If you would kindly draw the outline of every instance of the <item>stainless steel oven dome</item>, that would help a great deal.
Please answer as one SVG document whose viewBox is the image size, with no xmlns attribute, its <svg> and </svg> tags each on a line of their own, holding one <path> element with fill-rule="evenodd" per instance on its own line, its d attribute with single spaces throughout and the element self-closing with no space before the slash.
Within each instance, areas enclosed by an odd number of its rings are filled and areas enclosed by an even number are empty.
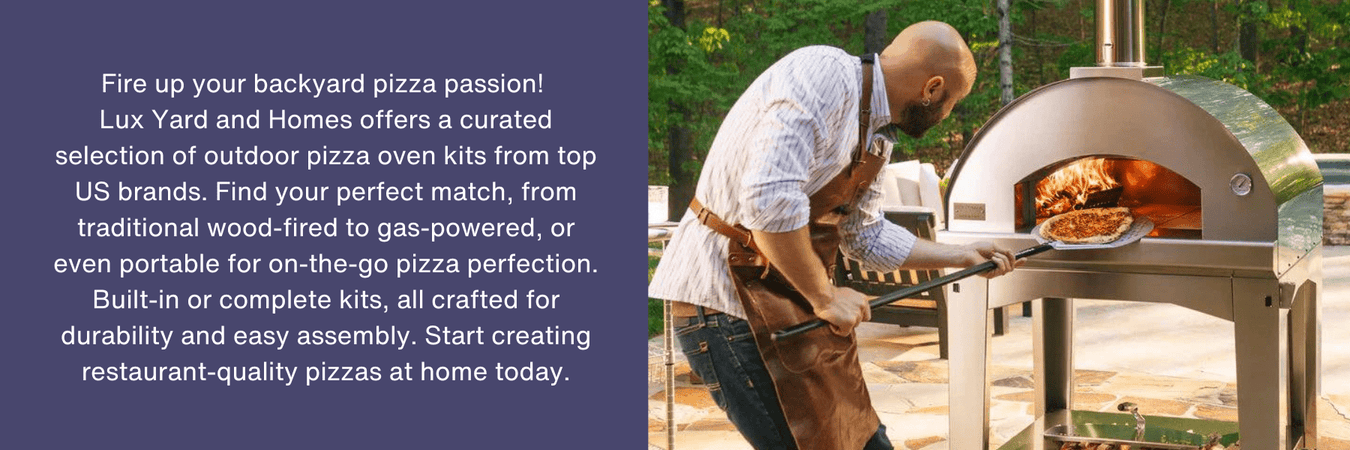
<svg viewBox="0 0 1350 450">
<path fill-rule="evenodd" d="M 1078 78 L 1047 85 L 1007 105 L 976 134 L 952 170 L 945 201 L 949 232 L 1014 233 L 1018 206 L 1011 192 L 1027 175 L 1083 157 L 1104 156 L 1150 161 L 1171 170 L 1200 188 L 1204 241 L 1236 241 L 1275 244 L 1268 268 L 1243 268 L 1283 273 L 1321 242 L 1322 180 L 1315 161 L 1302 139 L 1274 109 L 1248 92 L 1230 84 L 1198 77 L 1180 76 L 1135 80 L 1107 77 Z"/>
</svg>

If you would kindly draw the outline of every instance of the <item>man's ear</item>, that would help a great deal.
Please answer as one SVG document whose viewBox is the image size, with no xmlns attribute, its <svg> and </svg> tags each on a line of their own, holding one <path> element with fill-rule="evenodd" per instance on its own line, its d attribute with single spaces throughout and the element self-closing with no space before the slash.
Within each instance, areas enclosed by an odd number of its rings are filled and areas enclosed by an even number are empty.
<svg viewBox="0 0 1350 450">
<path fill-rule="evenodd" d="M 925 83 L 921 99 L 926 99 L 932 101 L 936 101 L 942 97 L 937 94 L 945 87 L 945 79 L 940 75 L 936 75 L 929 78 Z"/>
</svg>

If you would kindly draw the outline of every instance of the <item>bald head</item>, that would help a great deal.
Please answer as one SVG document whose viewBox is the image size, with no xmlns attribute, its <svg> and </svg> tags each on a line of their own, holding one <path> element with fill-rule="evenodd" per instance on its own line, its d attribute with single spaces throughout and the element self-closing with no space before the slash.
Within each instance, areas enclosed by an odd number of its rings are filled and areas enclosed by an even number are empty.
<svg viewBox="0 0 1350 450">
<path fill-rule="evenodd" d="M 943 22 L 927 21 L 914 24 L 904 29 L 880 55 L 881 66 L 886 79 L 886 89 L 894 121 L 901 122 L 907 110 L 912 114 L 916 111 L 916 105 L 929 110 L 919 111 L 925 113 L 930 121 L 935 118 L 937 122 L 947 116 L 958 101 L 967 96 L 973 86 L 976 74 L 976 64 L 968 46 L 957 30 Z"/>
</svg>

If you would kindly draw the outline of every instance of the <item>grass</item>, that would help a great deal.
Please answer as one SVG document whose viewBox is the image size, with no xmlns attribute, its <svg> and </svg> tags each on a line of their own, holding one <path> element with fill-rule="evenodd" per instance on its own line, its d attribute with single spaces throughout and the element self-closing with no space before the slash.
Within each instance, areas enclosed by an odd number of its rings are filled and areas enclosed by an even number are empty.
<svg viewBox="0 0 1350 450">
<path fill-rule="evenodd" d="M 661 334 L 664 330 L 664 325 L 663 321 L 664 315 L 663 301 L 649 298 L 648 311 L 649 338 Z"/>
<path fill-rule="evenodd" d="M 659 299 L 648 298 L 648 338 L 661 334 L 664 328 L 663 317 L 664 319 L 664 302 Z M 650 282 L 653 273 L 659 261 L 659 257 L 649 256 L 649 260 L 648 281 Z"/>
</svg>

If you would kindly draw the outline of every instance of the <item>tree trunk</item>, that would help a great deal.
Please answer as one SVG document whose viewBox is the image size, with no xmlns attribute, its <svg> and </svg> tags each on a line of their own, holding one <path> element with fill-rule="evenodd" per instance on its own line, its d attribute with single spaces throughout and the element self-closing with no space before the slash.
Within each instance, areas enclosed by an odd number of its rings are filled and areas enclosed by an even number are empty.
<svg viewBox="0 0 1350 450">
<path fill-rule="evenodd" d="M 1041 46 L 1033 43 L 1031 47 L 1033 54 L 1033 59 L 1036 69 L 1036 87 L 1045 84 L 1043 71 L 1044 65 L 1042 58 Z M 1030 10 L 1030 31 L 1029 35 L 1031 39 L 1036 39 L 1038 35 L 1037 24 L 1038 26 L 1038 8 L 1032 7 Z"/>
<path fill-rule="evenodd" d="M 1304 62 L 1304 55 L 1307 50 L 1308 33 L 1300 27 L 1296 26 L 1290 26 L 1289 29 L 1291 40 L 1293 41 L 1294 53 L 1285 64 L 1296 67 L 1300 65 Z M 1307 91 L 1309 88 L 1306 83 L 1298 88 L 1299 92 L 1297 104 L 1298 108 L 1298 124 L 1296 128 L 1297 132 L 1302 133 L 1305 128 L 1306 112 L 1308 110 Z"/>
<path fill-rule="evenodd" d="M 1254 0 L 1236 0 L 1239 12 L 1237 17 L 1239 22 L 1238 31 L 1238 52 L 1241 57 L 1251 62 L 1259 73 L 1259 32 L 1256 18 L 1247 12 L 1248 8 L 1247 3 Z"/>
<path fill-rule="evenodd" d="M 1161 61 L 1160 55 L 1164 52 L 1164 48 L 1168 11 L 1171 5 L 1171 0 L 1163 0 L 1162 2 L 1160 14 L 1160 22 L 1157 34 L 1156 52 L 1155 61 Z"/>
<path fill-rule="evenodd" d="M 888 43 L 887 38 L 887 10 L 883 8 L 868 14 L 865 19 L 864 42 L 864 53 L 879 53 L 885 48 Z"/>
<path fill-rule="evenodd" d="M 1293 41 L 1296 52 L 1296 58 L 1290 62 L 1294 65 L 1301 64 L 1303 55 L 1306 53 L 1307 49 L 1308 36 L 1307 32 L 1300 27 L 1296 26 L 1289 26 L 1289 32 Z"/>
<path fill-rule="evenodd" d="M 1211 25 L 1211 45 L 1213 53 L 1218 54 L 1219 52 L 1219 35 L 1218 20 L 1219 0 L 1213 0 L 1210 17 Z"/>
<path fill-rule="evenodd" d="M 1254 19 L 1244 17 L 1239 28 L 1239 51 L 1242 58 L 1252 62 L 1254 66 L 1259 66 L 1258 56 L 1259 46 L 1259 38 L 1257 25 Z"/>
<path fill-rule="evenodd" d="M 1085 20 L 1084 15 L 1080 14 L 1078 15 L 1079 31 L 1080 36 L 1079 40 L 1083 42 L 1087 41 L 1086 37 L 1085 26 Z M 1079 0 L 1079 6 L 1077 10 L 1081 11 L 1085 10 L 1083 4 L 1084 4 L 1084 0 Z"/>
<path fill-rule="evenodd" d="M 692 159 L 692 146 L 691 131 L 685 126 L 676 125 L 670 127 L 666 139 L 666 143 L 669 154 L 668 164 L 671 182 L 668 193 L 669 202 L 668 206 L 669 218 L 673 221 L 679 221 L 684 214 L 690 202 L 694 197 L 696 189 L 697 177 L 692 171 L 685 167 L 685 163 Z M 676 112 L 678 117 L 688 117 L 687 109 L 680 107 Z"/>
<path fill-rule="evenodd" d="M 669 103 L 674 120 L 668 130 L 666 137 L 666 147 L 668 154 L 668 170 L 671 182 L 669 189 L 669 216 L 672 221 L 679 221 L 684 214 L 688 205 L 694 196 L 697 176 L 685 167 L 686 163 L 692 159 L 692 133 L 686 124 L 691 122 L 691 114 L 688 105 L 673 101 Z M 662 0 L 666 7 L 666 16 L 672 26 L 683 29 L 685 25 L 685 2 L 681 0 Z M 681 68 L 673 64 L 665 68 L 668 74 L 678 74 Z"/>
<path fill-rule="evenodd" d="M 955 115 L 958 121 L 963 124 L 967 124 L 971 114 L 967 102 L 959 102 L 953 109 L 953 115 Z M 962 136 L 961 147 L 956 150 L 959 150 L 968 145 L 973 137 L 974 130 L 972 126 L 965 125 L 961 127 L 961 138 Z"/>
<path fill-rule="evenodd" d="M 685 4 L 684 0 L 661 0 L 666 8 L 665 14 L 671 25 L 678 28 L 683 28 L 685 25 Z"/>
<path fill-rule="evenodd" d="M 1012 63 L 1012 37 L 1010 19 L 1010 0 L 998 0 L 997 6 L 999 18 L 999 63 L 1001 98 L 1001 104 L 1006 105 L 1014 99 Z"/>
</svg>

